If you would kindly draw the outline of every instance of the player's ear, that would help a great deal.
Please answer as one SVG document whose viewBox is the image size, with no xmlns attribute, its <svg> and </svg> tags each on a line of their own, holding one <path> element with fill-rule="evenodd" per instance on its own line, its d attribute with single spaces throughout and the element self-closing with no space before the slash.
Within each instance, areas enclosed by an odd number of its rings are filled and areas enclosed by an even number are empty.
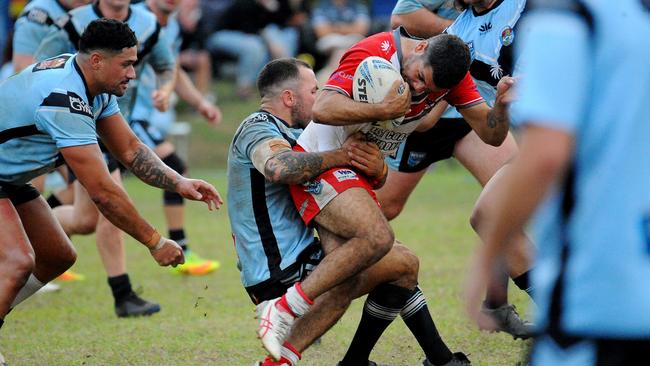
<svg viewBox="0 0 650 366">
<path fill-rule="evenodd" d="M 294 94 L 292 90 L 288 89 L 286 89 L 281 92 L 281 97 L 283 102 L 285 106 L 289 107 L 293 107 L 296 99 Z"/>
<path fill-rule="evenodd" d="M 90 55 L 89 59 L 91 66 L 93 70 L 98 70 L 101 66 L 101 64 L 104 58 L 102 54 L 98 52 L 92 52 Z"/>
<path fill-rule="evenodd" d="M 425 40 L 418 42 L 418 43 L 415 48 L 415 51 L 418 52 L 423 52 L 427 49 L 428 45 L 428 41 L 426 40 Z"/>
</svg>

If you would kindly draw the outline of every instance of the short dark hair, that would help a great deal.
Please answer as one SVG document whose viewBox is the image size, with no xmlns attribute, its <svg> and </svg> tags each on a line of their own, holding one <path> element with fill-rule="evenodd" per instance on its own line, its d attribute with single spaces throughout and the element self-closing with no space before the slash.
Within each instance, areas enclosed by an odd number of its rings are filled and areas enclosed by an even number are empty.
<svg viewBox="0 0 650 366">
<path fill-rule="evenodd" d="M 455 8 L 460 11 L 463 11 L 465 10 L 470 6 L 467 4 L 462 0 L 455 0 L 454 3 Z"/>
<path fill-rule="evenodd" d="M 426 62 L 432 67 L 434 84 L 440 88 L 449 89 L 456 85 L 464 78 L 468 71 L 471 63 L 470 51 L 466 44 L 457 36 L 446 34 L 440 34 L 428 39 L 428 46 L 424 55 Z"/>
<path fill-rule="evenodd" d="M 102 50 L 114 52 L 120 52 L 125 48 L 129 48 L 137 45 L 137 39 L 134 33 L 127 24 L 117 20 L 104 18 L 90 22 L 81 36 L 79 43 L 79 52 L 88 53 L 97 50 Z"/>
<path fill-rule="evenodd" d="M 257 85 L 258 91 L 261 97 L 277 92 L 275 89 L 279 86 L 283 85 L 285 82 L 298 80 L 299 74 L 299 67 L 305 67 L 311 69 L 311 66 L 305 62 L 301 60 L 293 58 L 279 58 L 271 61 L 264 66 L 257 79 Z"/>
</svg>

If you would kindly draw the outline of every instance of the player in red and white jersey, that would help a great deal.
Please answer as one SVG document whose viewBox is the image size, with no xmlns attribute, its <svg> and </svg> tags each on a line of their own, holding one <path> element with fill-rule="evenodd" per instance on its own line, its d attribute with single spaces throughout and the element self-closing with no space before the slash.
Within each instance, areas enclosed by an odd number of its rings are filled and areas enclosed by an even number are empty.
<svg viewBox="0 0 650 366">
<path fill-rule="evenodd" d="M 504 122 L 490 127 L 487 122 L 490 109 L 478 92 L 474 83 L 466 68 L 466 60 L 456 52 L 448 52 L 449 40 L 456 38 L 446 35 L 437 36 L 427 40 L 412 38 L 402 27 L 393 31 L 376 34 L 359 42 L 344 54 L 338 68 L 330 77 L 314 108 L 315 121 L 322 124 L 313 124 L 307 127 L 298 142 L 306 151 L 325 151 L 340 147 L 348 135 L 360 130 L 387 155 L 394 153 L 401 142 L 423 121 L 438 120 L 439 113 L 429 113 L 442 100 L 456 107 L 470 123 L 479 136 L 488 144 L 499 145 L 507 133 L 508 127 L 505 107 L 494 105 L 499 112 L 491 114 Z M 390 104 L 396 98 L 403 102 L 396 93 L 390 93 L 383 103 L 373 105 L 352 100 L 353 76 L 358 65 L 366 58 L 371 56 L 381 57 L 391 62 L 396 69 L 400 70 L 411 91 L 411 98 L 408 111 L 400 124 L 367 124 L 384 119 L 377 119 L 387 115 L 399 117 L 404 116 L 404 112 Z M 507 92 L 511 80 L 507 78 L 501 92 Z"/>
</svg>

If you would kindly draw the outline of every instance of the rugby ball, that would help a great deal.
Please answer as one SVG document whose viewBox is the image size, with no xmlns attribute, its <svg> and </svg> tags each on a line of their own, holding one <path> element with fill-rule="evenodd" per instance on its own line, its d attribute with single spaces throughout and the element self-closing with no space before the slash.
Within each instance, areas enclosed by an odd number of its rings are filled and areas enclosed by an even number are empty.
<svg viewBox="0 0 650 366">
<path fill-rule="evenodd" d="M 358 66 L 353 77 L 353 100 L 360 102 L 374 104 L 382 102 L 396 80 L 403 81 L 401 74 L 388 60 L 375 56 L 370 56 L 363 60 Z M 394 120 L 398 125 L 405 117 L 401 117 Z M 405 84 L 403 84 L 398 92 L 404 92 Z"/>
</svg>

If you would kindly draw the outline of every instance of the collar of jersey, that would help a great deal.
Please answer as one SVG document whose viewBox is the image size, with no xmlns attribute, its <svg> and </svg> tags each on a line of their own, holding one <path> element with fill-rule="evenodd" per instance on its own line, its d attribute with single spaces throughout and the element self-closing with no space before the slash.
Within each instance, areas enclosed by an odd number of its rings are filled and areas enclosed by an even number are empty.
<svg viewBox="0 0 650 366">
<path fill-rule="evenodd" d="M 93 99 L 89 93 L 89 90 L 88 85 L 83 73 L 76 60 L 76 55 L 72 58 L 72 62 L 76 71 L 81 79 L 83 83 L 88 101 L 89 104 L 92 104 Z"/>
</svg>

